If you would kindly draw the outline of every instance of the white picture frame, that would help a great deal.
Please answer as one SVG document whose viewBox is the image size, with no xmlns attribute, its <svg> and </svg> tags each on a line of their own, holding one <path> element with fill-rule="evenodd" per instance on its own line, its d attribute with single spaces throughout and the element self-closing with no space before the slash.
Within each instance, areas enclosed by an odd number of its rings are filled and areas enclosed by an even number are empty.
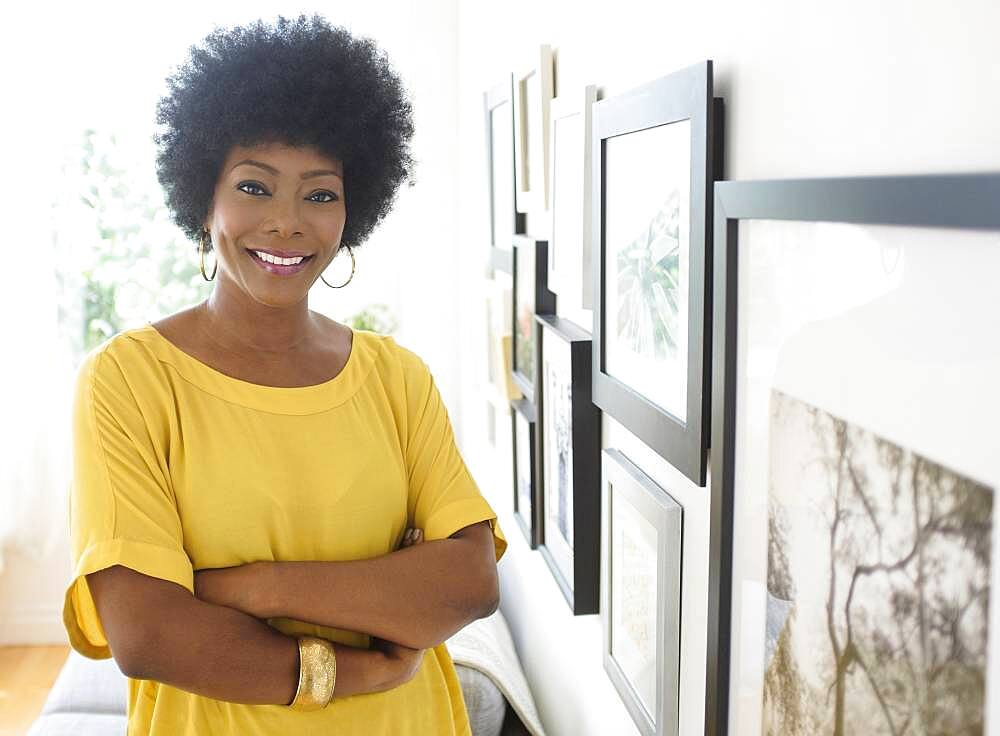
<svg viewBox="0 0 1000 736">
<path fill-rule="evenodd" d="M 494 390 L 508 402 L 522 397 L 521 390 L 514 381 L 512 372 L 513 358 L 512 354 L 513 346 L 512 326 L 513 318 L 513 289 L 512 280 L 508 274 L 497 271 L 492 279 L 485 279 L 483 283 L 487 318 L 487 360 L 491 362 L 488 371 L 488 380 Z"/>
<path fill-rule="evenodd" d="M 597 100 L 597 85 L 588 85 L 581 89 L 573 89 L 553 99 L 550 104 L 549 159 L 549 174 L 550 192 L 548 201 L 551 217 L 548 256 L 549 289 L 586 309 L 593 309 L 592 219 L 592 106 Z"/>
<path fill-rule="evenodd" d="M 513 88 L 515 125 L 515 206 L 517 212 L 541 216 L 548 211 L 548 196 L 549 124 L 550 102 L 554 94 L 554 70 L 552 48 L 548 45 L 541 45 L 537 56 L 514 76 Z"/>
<path fill-rule="evenodd" d="M 683 547 L 683 514 L 681 505 L 619 450 L 610 448 L 602 451 L 601 619 L 603 634 L 603 658 L 604 668 L 642 736 L 678 736 L 679 726 L 681 556 Z"/>
</svg>

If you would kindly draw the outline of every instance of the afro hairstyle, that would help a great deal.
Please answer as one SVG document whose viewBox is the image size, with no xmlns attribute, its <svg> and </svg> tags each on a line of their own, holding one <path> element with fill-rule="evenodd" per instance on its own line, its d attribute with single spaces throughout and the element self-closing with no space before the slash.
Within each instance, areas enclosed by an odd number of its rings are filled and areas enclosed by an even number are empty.
<svg viewBox="0 0 1000 736">
<path fill-rule="evenodd" d="M 268 25 L 260 21 L 227 29 L 216 26 L 200 46 L 190 46 L 188 59 L 167 78 L 168 93 L 157 102 L 156 122 L 163 127 L 152 138 L 157 147 L 156 172 L 174 222 L 197 244 L 223 164 L 233 145 L 250 146 L 267 143 L 314 147 L 324 155 L 343 161 L 345 176 L 345 205 L 348 215 L 340 244 L 353 249 L 362 243 L 389 212 L 401 183 L 413 183 L 409 142 L 413 133 L 412 108 L 401 80 L 372 39 L 355 37 L 317 15 L 289 20 L 279 15 L 276 24 Z"/>
</svg>

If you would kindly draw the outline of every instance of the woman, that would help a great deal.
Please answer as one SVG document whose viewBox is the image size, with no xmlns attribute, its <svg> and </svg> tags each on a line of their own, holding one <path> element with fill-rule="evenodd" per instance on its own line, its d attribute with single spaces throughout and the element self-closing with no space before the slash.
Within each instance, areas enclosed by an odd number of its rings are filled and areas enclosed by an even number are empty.
<svg viewBox="0 0 1000 736">
<path fill-rule="evenodd" d="M 456 447 L 448 415 L 426 362 L 388 336 L 350 328 L 307 309 L 308 290 L 344 247 L 354 264 L 354 252 L 388 211 L 399 185 L 410 177 L 411 110 L 399 79 L 375 46 L 315 17 L 214 31 L 170 80 L 170 94 L 158 106 L 158 174 L 175 222 L 198 244 L 203 276 L 216 282 L 208 300 L 156 322 L 115 335 L 87 355 L 79 369 L 74 410 L 74 480 L 70 499 L 74 575 L 65 597 L 64 622 L 73 648 L 90 658 L 114 658 L 129 680 L 129 734 L 470 734 L 462 693 L 444 641 L 467 624 L 496 610 L 499 599 L 496 564 L 507 544 Z M 205 253 L 215 254 L 210 274 Z"/>
</svg>

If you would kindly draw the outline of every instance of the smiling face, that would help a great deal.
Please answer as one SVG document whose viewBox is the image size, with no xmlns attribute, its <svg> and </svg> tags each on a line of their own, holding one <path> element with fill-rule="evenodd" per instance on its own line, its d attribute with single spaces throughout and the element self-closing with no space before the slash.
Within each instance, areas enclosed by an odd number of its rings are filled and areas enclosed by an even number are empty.
<svg viewBox="0 0 1000 736">
<path fill-rule="evenodd" d="M 311 147 L 292 147 L 277 142 L 252 146 L 234 146 L 223 163 L 205 224 L 210 233 L 221 276 L 217 289 L 237 285 L 253 299 L 271 306 L 286 306 L 300 301 L 337 253 L 346 221 L 343 162 L 323 155 Z M 254 251 L 279 257 L 278 263 L 266 262 Z M 288 256 L 297 261 L 301 255 L 302 262 L 288 264 Z"/>
</svg>

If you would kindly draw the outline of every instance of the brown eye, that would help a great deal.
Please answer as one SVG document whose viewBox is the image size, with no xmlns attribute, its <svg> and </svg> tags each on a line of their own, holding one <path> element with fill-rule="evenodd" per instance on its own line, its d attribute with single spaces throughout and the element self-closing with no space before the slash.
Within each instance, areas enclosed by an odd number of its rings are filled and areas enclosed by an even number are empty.
<svg viewBox="0 0 1000 736">
<path fill-rule="evenodd" d="M 242 182 L 236 187 L 239 189 L 249 194 L 253 194 L 252 192 L 248 192 L 242 187 L 252 187 L 261 190 L 262 192 L 265 191 L 260 185 L 255 182 Z"/>
<path fill-rule="evenodd" d="M 326 203 L 335 201 L 339 200 L 339 196 L 331 192 L 325 190 L 321 190 L 314 193 L 312 196 L 325 195 L 329 197 L 329 199 L 319 200 L 319 203 Z"/>
</svg>

